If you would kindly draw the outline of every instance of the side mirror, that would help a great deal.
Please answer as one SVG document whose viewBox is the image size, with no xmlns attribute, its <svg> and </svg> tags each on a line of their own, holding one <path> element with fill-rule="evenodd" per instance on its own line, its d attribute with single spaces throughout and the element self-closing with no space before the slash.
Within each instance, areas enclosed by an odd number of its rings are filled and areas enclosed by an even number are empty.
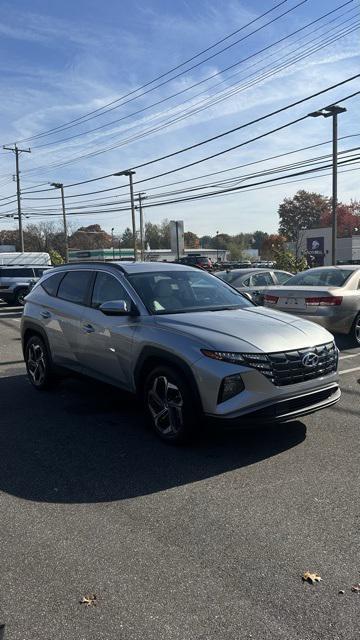
<svg viewBox="0 0 360 640">
<path fill-rule="evenodd" d="M 99 310 L 106 315 L 111 316 L 127 316 L 138 315 L 138 311 L 129 303 L 124 300 L 114 300 L 112 301 L 107 301 L 100 305 Z"/>
</svg>

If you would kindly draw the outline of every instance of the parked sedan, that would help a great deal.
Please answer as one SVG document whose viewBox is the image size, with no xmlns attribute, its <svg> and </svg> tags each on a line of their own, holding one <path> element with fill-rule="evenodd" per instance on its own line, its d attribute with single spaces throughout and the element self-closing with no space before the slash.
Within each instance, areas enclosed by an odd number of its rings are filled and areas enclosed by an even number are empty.
<svg viewBox="0 0 360 640">
<path fill-rule="evenodd" d="M 266 270 L 261 268 L 259 269 L 234 269 L 230 271 L 224 271 L 216 273 L 216 276 L 223 280 L 238 290 L 246 294 L 254 303 L 262 305 L 264 301 L 264 295 L 268 288 L 277 285 L 282 285 L 290 279 L 293 274 L 279 270 Z"/>
<path fill-rule="evenodd" d="M 333 333 L 350 334 L 356 344 L 360 345 L 360 267 L 352 265 L 324 267 L 313 268 L 292 277 L 284 287 L 271 288 L 265 294 L 265 306 L 297 315 L 317 323 L 326 328 Z"/>
</svg>

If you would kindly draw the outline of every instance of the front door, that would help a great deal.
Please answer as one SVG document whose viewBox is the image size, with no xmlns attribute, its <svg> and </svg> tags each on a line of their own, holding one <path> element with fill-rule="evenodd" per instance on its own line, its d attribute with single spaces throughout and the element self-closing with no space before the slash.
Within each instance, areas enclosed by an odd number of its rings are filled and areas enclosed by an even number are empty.
<svg viewBox="0 0 360 640">
<path fill-rule="evenodd" d="M 98 309 L 105 302 L 119 300 L 125 300 L 131 307 L 131 299 L 120 281 L 114 276 L 103 271 L 98 271 L 95 278 L 93 290 L 89 307 L 83 309 L 80 330 L 80 358 L 84 373 L 107 381 L 125 388 L 132 388 L 132 351 L 133 335 L 138 318 L 133 316 L 107 316 Z"/>
</svg>

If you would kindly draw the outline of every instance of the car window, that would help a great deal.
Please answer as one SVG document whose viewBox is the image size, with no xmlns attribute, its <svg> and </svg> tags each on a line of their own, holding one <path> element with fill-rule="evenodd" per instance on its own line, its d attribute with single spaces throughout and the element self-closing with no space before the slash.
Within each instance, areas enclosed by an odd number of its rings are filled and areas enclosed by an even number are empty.
<svg viewBox="0 0 360 640">
<path fill-rule="evenodd" d="M 130 298 L 126 291 L 119 281 L 113 276 L 104 272 L 97 272 L 92 295 L 91 306 L 95 308 L 98 308 L 105 302 L 117 300 L 124 300 L 130 304 L 131 302 Z"/>
<path fill-rule="evenodd" d="M 40 277 L 49 270 L 49 268 L 43 267 L 37 267 L 39 268 L 34 268 L 35 275 L 36 277 Z"/>
<path fill-rule="evenodd" d="M 79 304 L 84 304 L 86 295 L 92 274 L 92 271 L 81 270 L 77 271 L 70 271 L 66 273 L 60 284 L 58 291 L 58 297 L 65 300 Z"/>
<path fill-rule="evenodd" d="M 32 268 L 4 268 L 6 269 L 1 269 L 1 277 L 21 278 L 24 277 L 34 277 L 34 273 Z"/>
<path fill-rule="evenodd" d="M 265 273 L 260 273 L 252 275 L 251 278 L 251 285 L 254 286 L 266 286 L 271 285 L 273 284 L 273 280 L 270 273 L 268 272 L 263 272 Z"/>
<path fill-rule="evenodd" d="M 161 274 L 148 272 L 128 275 L 129 280 L 149 311 L 156 314 L 167 313 L 179 313 L 212 310 L 245 307 L 251 305 L 244 297 L 218 278 L 201 272 L 189 271 L 165 271 Z"/>
<path fill-rule="evenodd" d="M 346 281 L 355 272 L 348 269 L 330 268 L 326 269 L 312 269 L 298 274 L 290 278 L 287 283 L 288 286 L 335 286 L 342 287 Z"/>
<path fill-rule="evenodd" d="M 236 282 L 234 282 L 234 286 L 250 286 L 250 277 L 247 278 L 242 280 L 240 277 Z"/>
<path fill-rule="evenodd" d="M 46 292 L 50 295 L 52 296 L 56 296 L 60 282 L 64 276 L 64 272 L 60 272 L 54 274 L 50 277 L 41 282 L 41 285 Z"/>
<path fill-rule="evenodd" d="M 275 277 L 277 281 L 279 284 L 283 284 L 288 281 L 291 276 L 288 273 L 280 271 L 276 271 L 278 272 L 275 272 Z"/>
</svg>

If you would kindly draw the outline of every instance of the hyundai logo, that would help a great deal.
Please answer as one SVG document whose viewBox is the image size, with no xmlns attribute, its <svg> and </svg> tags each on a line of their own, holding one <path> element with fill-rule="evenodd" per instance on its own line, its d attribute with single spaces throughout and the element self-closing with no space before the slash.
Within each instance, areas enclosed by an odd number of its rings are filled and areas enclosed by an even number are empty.
<svg viewBox="0 0 360 640">
<path fill-rule="evenodd" d="M 307 353 L 302 359 L 302 363 L 305 367 L 310 368 L 314 367 L 318 364 L 319 360 L 319 356 L 315 353 Z"/>
</svg>

